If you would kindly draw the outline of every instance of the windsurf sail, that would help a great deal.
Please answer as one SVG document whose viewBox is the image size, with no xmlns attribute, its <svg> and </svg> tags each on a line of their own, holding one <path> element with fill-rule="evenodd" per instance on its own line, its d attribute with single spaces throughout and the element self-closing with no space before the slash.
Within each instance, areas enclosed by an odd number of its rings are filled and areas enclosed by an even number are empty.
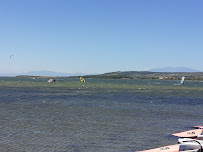
<svg viewBox="0 0 203 152">
<path fill-rule="evenodd" d="M 86 83 L 86 82 L 83 77 L 80 77 L 81 82 Z"/>
<path fill-rule="evenodd" d="M 200 136 L 198 135 L 202 135 L 203 131 L 203 129 L 196 129 L 192 130 L 186 131 L 183 132 L 171 134 L 178 137 L 190 138 L 194 138 Z"/>
<path fill-rule="evenodd" d="M 203 126 L 193 126 L 193 128 L 202 129 L 203 129 Z"/>
<path fill-rule="evenodd" d="M 195 143 L 191 144 L 180 144 L 167 146 L 153 149 L 151 149 L 143 151 L 136 151 L 139 152 L 198 152 L 201 148 L 201 147 L 198 143 Z"/>
<path fill-rule="evenodd" d="M 180 81 L 180 84 L 183 85 L 184 83 L 185 78 L 184 75 Z"/>
<path fill-rule="evenodd" d="M 172 145 L 158 148 L 146 150 L 144 151 L 137 151 L 140 152 L 179 152 L 180 148 L 180 145 L 178 144 L 176 145 Z"/>
</svg>

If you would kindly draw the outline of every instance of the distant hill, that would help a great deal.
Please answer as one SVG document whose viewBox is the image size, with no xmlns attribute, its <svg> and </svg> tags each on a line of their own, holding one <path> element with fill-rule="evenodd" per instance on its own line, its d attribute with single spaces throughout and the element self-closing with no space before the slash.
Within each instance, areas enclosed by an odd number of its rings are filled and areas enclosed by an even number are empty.
<svg viewBox="0 0 203 152">
<path fill-rule="evenodd" d="M 115 79 L 165 79 L 176 80 L 180 80 L 182 76 L 185 76 L 186 80 L 203 80 L 203 72 L 160 72 L 142 71 L 116 71 L 118 72 L 113 72 L 96 75 L 86 75 L 83 77 L 88 78 L 98 78 Z"/>
<path fill-rule="evenodd" d="M 183 67 L 167 67 L 163 68 L 155 68 L 148 71 L 155 72 L 200 72 L 196 70 L 191 68 Z"/>
<path fill-rule="evenodd" d="M 24 73 L 24 75 L 35 76 L 56 76 L 54 77 L 61 76 L 72 76 L 72 74 L 66 73 L 62 73 L 51 71 L 34 71 L 30 72 Z"/>
<path fill-rule="evenodd" d="M 22 75 L 27 76 L 49 76 L 58 77 L 62 77 L 77 76 L 82 76 L 87 74 L 81 73 L 72 73 L 74 74 L 67 73 L 63 73 L 51 71 L 47 71 L 43 70 L 44 71 L 35 71 L 23 73 L 0 73 L 0 76 L 24 76 Z"/>
</svg>

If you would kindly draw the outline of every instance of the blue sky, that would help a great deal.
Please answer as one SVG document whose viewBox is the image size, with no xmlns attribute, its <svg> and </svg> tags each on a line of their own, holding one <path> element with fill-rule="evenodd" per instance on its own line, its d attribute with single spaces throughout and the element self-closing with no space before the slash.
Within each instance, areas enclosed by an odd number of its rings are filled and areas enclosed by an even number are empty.
<svg viewBox="0 0 203 152">
<path fill-rule="evenodd" d="M 147 70 L 152 68 L 165 67 L 186 67 L 193 68 L 203 72 L 203 0 L 103 0 L 0 0 L 0 53 L 0 73 L 16 73 L 40 70 L 49 70 L 58 72 L 73 73 L 79 72 L 88 73 L 101 73 L 117 71 L 126 71 Z"/>
</svg>

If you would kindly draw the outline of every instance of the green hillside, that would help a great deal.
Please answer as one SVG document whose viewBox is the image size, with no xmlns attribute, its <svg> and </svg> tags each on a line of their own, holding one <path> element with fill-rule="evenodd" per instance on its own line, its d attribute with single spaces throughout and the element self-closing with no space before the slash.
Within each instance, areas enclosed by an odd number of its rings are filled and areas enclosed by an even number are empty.
<svg viewBox="0 0 203 152">
<path fill-rule="evenodd" d="M 113 72 L 96 75 L 87 75 L 83 77 L 88 78 L 100 78 L 117 79 L 164 79 L 175 80 L 179 79 L 183 76 L 185 76 L 187 80 L 203 80 L 203 72 L 158 72 L 140 71 L 126 71 L 122 72 L 120 71 L 116 71 L 118 72 Z"/>
</svg>

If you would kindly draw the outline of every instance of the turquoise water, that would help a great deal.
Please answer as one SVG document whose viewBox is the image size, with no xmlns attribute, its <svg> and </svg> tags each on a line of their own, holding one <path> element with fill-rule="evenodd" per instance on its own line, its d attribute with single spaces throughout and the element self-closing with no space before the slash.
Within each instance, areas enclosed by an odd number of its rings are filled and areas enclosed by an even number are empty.
<svg viewBox="0 0 203 152">
<path fill-rule="evenodd" d="M 178 143 L 176 138 L 169 135 L 176 132 L 184 131 L 195 125 L 202 125 L 203 115 L 203 82 L 186 81 L 183 87 L 174 85 L 180 83 L 176 81 L 150 80 L 117 80 L 95 79 L 86 79 L 87 83 L 81 83 L 78 79 L 68 78 L 58 78 L 56 83 L 47 83 L 47 79 L 43 78 L 39 79 L 25 78 L 8 78 L 0 77 L 0 136 L 1 138 L 0 143 L 1 151 L 12 151 L 17 152 L 21 151 L 38 152 L 40 151 L 45 152 L 49 151 L 60 152 L 130 152 Z"/>
</svg>

